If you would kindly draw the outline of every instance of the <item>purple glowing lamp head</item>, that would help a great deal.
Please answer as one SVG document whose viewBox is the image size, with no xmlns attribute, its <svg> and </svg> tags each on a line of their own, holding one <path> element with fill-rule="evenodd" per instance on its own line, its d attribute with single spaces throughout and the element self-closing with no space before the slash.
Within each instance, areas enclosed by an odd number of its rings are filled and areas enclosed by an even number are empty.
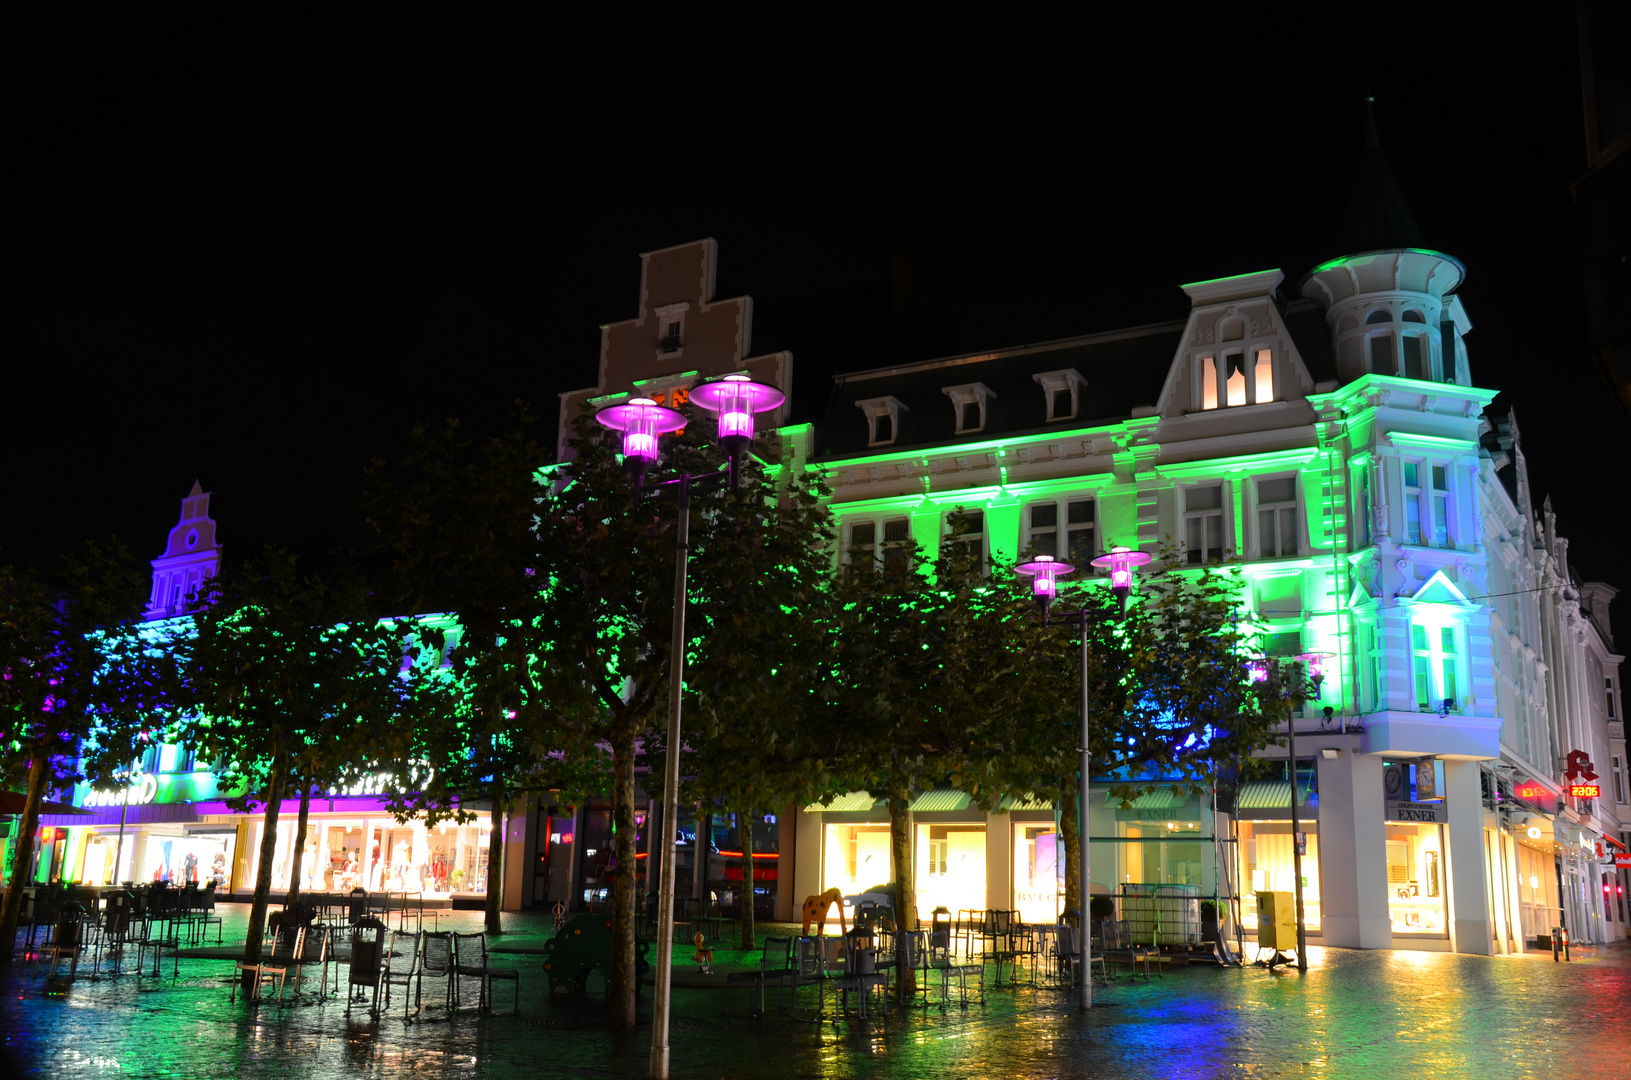
<svg viewBox="0 0 1631 1080">
<path fill-rule="evenodd" d="M 1247 670 L 1250 681 L 1254 683 L 1267 682 L 1269 675 L 1268 664 L 1265 658 L 1253 658 L 1247 661 Z"/>
<path fill-rule="evenodd" d="M 1057 595 L 1056 578 L 1073 572 L 1075 568 L 1070 564 L 1058 561 L 1051 556 L 1039 555 L 1033 561 L 1017 565 L 1014 570 L 1018 573 L 1032 577 L 1032 595 L 1046 614 L 1051 603 Z"/>
<path fill-rule="evenodd" d="M 754 382 L 746 375 L 731 375 L 719 380 L 692 387 L 689 400 L 717 414 L 720 440 L 734 459 L 752 440 L 754 433 L 754 413 L 768 411 L 779 407 L 785 399 L 783 393 L 774 387 Z"/>
<path fill-rule="evenodd" d="M 1101 569 L 1108 568 L 1111 573 L 1111 588 L 1124 610 L 1127 598 L 1132 588 L 1136 567 L 1144 565 L 1151 561 L 1151 555 L 1122 546 L 1111 548 L 1109 554 L 1094 559 L 1092 565 Z"/>
<path fill-rule="evenodd" d="M 658 438 L 662 434 L 680 430 L 685 426 L 685 417 L 677 411 L 658 405 L 650 398 L 633 398 L 623 404 L 611 406 L 597 411 L 595 418 L 600 425 L 623 432 L 622 447 L 626 467 L 638 477 L 654 462 L 658 454 Z"/>
<path fill-rule="evenodd" d="M 1314 688 L 1316 701 L 1321 698 L 1321 687 L 1325 677 L 1323 665 L 1326 660 L 1331 658 L 1332 654 L 1320 652 L 1308 652 L 1297 655 L 1297 659 L 1305 665 L 1307 676 Z"/>
</svg>

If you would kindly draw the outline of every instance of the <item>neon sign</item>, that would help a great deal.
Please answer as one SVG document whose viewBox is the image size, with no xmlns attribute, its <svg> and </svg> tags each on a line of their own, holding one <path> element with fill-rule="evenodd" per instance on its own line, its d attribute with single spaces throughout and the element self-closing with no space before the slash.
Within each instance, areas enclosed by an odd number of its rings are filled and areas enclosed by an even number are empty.
<svg viewBox="0 0 1631 1080">
<path fill-rule="evenodd" d="M 1569 793 L 1570 797 L 1596 799 L 1600 797 L 1600 785 L 1593 783 L 1577 783 L 1570 786 Z"/>
<path fill-rule="evenodd" d="M 1545 794 L 1545 787 L 1536 780 L 1530 779 L 1514 786 L 1513 793 L 1516 797 L 1533 800 L 1543 798 Z"/>
<path fill-rule="evenodd" d="M 122 789 L 106 790 L 93 789 L 84 796 L 83 807 L 133 805 L 147 805 L 154 802 L 158 791 L 158 781 L 155 775 L 144 773 L 132 777 L 130 784 Z"/>
</svg>

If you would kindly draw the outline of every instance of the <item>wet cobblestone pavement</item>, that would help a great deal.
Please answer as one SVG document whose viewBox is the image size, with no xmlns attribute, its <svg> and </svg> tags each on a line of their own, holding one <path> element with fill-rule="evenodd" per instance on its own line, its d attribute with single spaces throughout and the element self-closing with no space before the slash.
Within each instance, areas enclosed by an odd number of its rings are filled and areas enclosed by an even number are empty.
<svg viewBox="0 0 1631 1080">
<path fill-rule="evenodd" d="M 1104 1006 L 1083 1019 L 1060 990 L 989 989 L 984 1007 L 894 1011 L 883 1021 L 808 1024 L 774 1013 L 762 1019 L 743 1018 L 744 996 L 735 994 L 736 1019 L 723 1018 L 721 991 L 676 989 L 672 1042 L 674 1076 L 799 1080 L 820 1077 L 999 1078 L 1377 1077 L 1578 1080 L 1631 1077 L 1631 952 L 1621 949 L 1579 950 L 1574 964 L 1553 964 L 1549 958 L 1489 958 L 1414 952 L 1314 950 L 1309 973 L 1177 967 L 1152 981 L 1119 979 L 1098 994 Z M 178 979 L 133 977 L 47 984 L 22 962 L 0 975 L 4 1076 L 248 1078 L 533 1077 L 641 1077 L 650 1051 L 650 988 L 642 996 L 641 1028 L 631 1033 L 606 1032 L 596 1007 L 547 1002 L 542 956 L 508 955 L 501 962 L 522 972 L 521 1013 L 488 1017 L 430 1009 L 415 1023 L 405 1024 L 399 1011 L 376 1019 L 339 1001 L 292 1006 L 228 1004 L 230 961 L 183 959 Z M 542 938 L 545 923 L 525 915 L 506 917 L 506 943 Z M 246 908 L 222 907 L 229 941 L 235 927 L 241 941 Z M 458 912 L 441 929 L 479 930 L 479 913 Z"/>
</svg>

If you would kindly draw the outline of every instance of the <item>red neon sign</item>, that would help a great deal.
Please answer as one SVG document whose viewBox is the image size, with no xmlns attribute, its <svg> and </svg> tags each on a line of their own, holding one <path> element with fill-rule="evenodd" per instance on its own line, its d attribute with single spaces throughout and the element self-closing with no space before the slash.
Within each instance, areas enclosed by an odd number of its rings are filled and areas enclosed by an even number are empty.
<svg viewBox="0 0 1631 1080">
<path fill-rule="evenodd" d="M 1545 787 L 1536 780 L 1527 780 L 1513 788 L 1513 792 L 1516 797 L 1527 799 L 1539 799 L 1545 796 Z"/>
<path fill-rule="evenodd" d="M 1592 783 L 1577 783 L 1570 786 L 1569 793 L 1571 797 L 1596 799 L 1600 797 L 1600 785 Z"/>
</svg>

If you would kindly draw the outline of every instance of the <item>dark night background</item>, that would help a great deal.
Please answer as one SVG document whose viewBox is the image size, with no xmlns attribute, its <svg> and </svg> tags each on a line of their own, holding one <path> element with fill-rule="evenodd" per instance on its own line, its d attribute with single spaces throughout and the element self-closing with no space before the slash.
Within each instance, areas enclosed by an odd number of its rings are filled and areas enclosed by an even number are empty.
<svg viewBox="0 0 1631 1080">
<path fill-rule="evenodd" d="M 1574 7 L 1543 4 L 1507 23 L 1487 8 L 1417 10 L 1418 33 L 1354 14 L 1324 25 L 1297 9 L 1254 9 L 1248 25 L 1175 8 L 1144 19 L 1032 22 L 967 13 L 933 23 L 691 24 L 568 25 L 545 13 L 258 26 L 184 20 L 56 29 L 13 44 L 33 73 L 11 105 L 12 244 L 3 383 L 6 482 L 0 560 L 47 569 L 85 538 L 118 532 L 143 559 L 156 555 L 195 476 L 210 490 L 228 555 L 268 540 L 298 543 L 354 538 L 365 461 L 398 456 L 410 422 L 459 415 L 479 431 L 502 423 L 512 398 L 529 399 L 552 446 L 557 392 L 594 384 L 600 324 L 634 314 L 640 252 L 712 234 L 720 241 L 718 295 L 755 297 L 754 352 L 791 348 L 796 358 L 795 411 L 809 418 L 825 406 L 827 374 L 1182 317 L 1185 282 L 1280 266 L 1293 284 L 1331 249 L 1362 149 L 1365 93 L 1374 93 L 1383 150 L 1428 244 L 1466 263 L 1472 377 L 1515 405 L 1537 493 L 1551 494 L 1581 573 L 1631 589 L 1622 548 L 1628 425 L 1581 344 L 1579 227 L 1568 184 L 1586 168 Z"/>
</svg>

